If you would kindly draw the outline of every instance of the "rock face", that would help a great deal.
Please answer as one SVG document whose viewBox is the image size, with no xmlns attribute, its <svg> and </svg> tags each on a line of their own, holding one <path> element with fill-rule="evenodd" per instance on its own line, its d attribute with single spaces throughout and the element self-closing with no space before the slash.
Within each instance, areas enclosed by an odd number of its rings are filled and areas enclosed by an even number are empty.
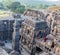
<svg viewBox="0 0 60 55">
<path fill-rule="evenodd" d="M 0 19 L 0 40 L 7 40 L 7 39 L 11 40 L 12 38 L 13 27 L 14 19 L 11 17 L 5 17 L 7 18 L 2 19 L 4 18 Z M 13 19 L 8 19 L 8 18 L 12 18 Z"/>
<path fill-rule="evenodd" d="M 4 49 L 0 48 L 0 55 L 9 55 Z"/>
</svg>

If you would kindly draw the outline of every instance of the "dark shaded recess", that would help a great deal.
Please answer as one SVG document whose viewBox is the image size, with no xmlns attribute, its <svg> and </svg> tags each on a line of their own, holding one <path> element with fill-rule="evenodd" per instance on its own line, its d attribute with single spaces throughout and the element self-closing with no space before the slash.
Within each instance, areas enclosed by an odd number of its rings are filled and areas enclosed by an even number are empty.
<svg viewBox="0 0 60 55">
<path fill-rule="evenodd" d="M 52 42 L 51 48 L 54 48 L 54 42 Z"/>
<path fill-rule="evenodd" d="M 36 52 L 38 53 L 43 51 L 41 48 L 37 47 L 36 48 Z"/>
<path fill-rule="evenodd" d="M 46 47 L 45 48 L 49 51 L 50 51 L 52 50 Z"/>
</svg>

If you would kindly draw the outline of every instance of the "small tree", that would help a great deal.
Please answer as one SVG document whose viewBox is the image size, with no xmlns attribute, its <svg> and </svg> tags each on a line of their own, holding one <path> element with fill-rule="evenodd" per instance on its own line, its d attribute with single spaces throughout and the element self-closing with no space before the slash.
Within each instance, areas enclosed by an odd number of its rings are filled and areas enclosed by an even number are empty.
<svg viewBox="0 0 60 55">
<path fill-rule="evenodd" d="M 43 4 L 39 4 L 35 7 L 38 9 L 45 9 L 47 6 Z"/>
<path fill-rule="evenodd" d="M 22 5 L 16 9 L 15 12 L 20 13 L 24 13 L 25 9 L 25 6 Z"/>
<path fill-rule="evenodd" d="M 23 13 L 25 10 L 25 6 L 20 4 L 20 2 L 14 2 L 8 7 L 12 10 L 11 11 L 19 13 Z"/>
<path fill-rule="evenodd" d="M 52 4 L 51 6 L 56 6 L 56 4 Z"/>
<path fill-rule="evenodd" d="M 3 0 L 3 2 L 2 2 L 4 6 L 4 7 L 8 7 L 13 1 L 14 0 Z"/>
</svg>

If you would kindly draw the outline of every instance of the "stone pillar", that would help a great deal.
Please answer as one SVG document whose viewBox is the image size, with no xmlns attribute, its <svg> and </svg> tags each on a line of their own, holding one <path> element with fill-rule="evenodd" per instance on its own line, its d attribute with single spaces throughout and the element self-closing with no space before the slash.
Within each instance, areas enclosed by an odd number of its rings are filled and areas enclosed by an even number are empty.
<svg viewBox="0 0 60 55">
<path fill-rule="evenodd" d="M 35 55 L 36 49 L 36 44 L 35 46 L 36 42 L 35 41 L 36 33 L 34 33 L 33 38 L 32 47 L 31 54 L 29 55 Z"/>
<path fill-rule="evenodd" d="M 12 44 L 12 49 L 19 52 L 19 41 L 20 37 L 19 32 L 19 28 L 18 21 L 16 19 L 14 25 L 13 29 L 14 29 L 13 33 Z"/>
<path fill-rule="evenodd" d="M 52 32 L 52 19 L 50 17 L 50 35 Z"/>
</svg>

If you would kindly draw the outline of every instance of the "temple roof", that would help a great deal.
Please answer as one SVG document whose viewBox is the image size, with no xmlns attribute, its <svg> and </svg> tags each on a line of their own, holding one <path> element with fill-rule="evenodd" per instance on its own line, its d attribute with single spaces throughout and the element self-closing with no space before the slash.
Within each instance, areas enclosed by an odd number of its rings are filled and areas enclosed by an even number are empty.
<svg viewBox="0 0 60 55">
<path fill-rule="evenodd" d="M 41 19 L 40 21 L 38 20 L 33 19 L 29 18 L 26 18 L 24 22 L 22 23 L 28 26 L 30 26 L 36 29 L 44 29 L 48 26 L 47 25 L 46 21 L 45 21 Z"/>
</svg>

